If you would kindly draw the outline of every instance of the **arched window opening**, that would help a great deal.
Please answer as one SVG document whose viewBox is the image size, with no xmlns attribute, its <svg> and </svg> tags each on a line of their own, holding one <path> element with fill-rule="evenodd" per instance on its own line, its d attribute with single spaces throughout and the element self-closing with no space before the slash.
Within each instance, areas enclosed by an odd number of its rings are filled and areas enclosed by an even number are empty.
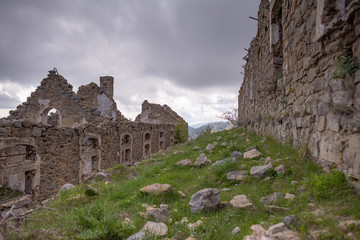
<svg viewBox="0 0 360 240">
<path fill-rule="evenodd" d="M 41 121 L 42 123 L 47 125 L 61 127 L 62 125 L 62 116 L 60 112 L 60 111 L 55 108 L 47 108 L 49 109 L 45 109 L 41 115 Z"/>
<path fill-rule="evenodd" d="M 130 144 L 131 142 L 131 136 L 129 135 L 125 135 L 122 137 L 121 144 L 122 145 Z"/>
<path fill-rule="evenodd" d="M 145 139 L 145 141 L 150 140 L 151 136 L 150 133 L 146 133 L 144 137 Z"/>
</svg>

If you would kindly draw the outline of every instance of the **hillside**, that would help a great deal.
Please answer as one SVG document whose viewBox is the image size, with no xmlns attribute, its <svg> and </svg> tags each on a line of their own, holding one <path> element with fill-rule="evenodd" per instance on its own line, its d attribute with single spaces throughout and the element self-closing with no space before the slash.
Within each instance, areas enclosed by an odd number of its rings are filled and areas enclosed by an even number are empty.
<svg viewBox="0 0 360 240">
<path fill-rule="evenodd" d="M 231 123 L 227 122 L 211 122 L 213 123 L 208 123 L 197 128 L 192 128 L 194 127 L 189 126 L 189 140 L 193 140 L 197 138 L 200 134 L 208 129 L 210 129 L 212 133 L 216 132 L 230 129 L 234 126 Z"/>
<path fill-rule="evenodd" d="M 360 199 L 353 188 L 348 185 L 343 174 L 335 170 L 328 173 L 322 172 L 319 167 L 302 155 L 306 154 L 306 148 L 296 149 L 282 145 L 268 137 L 263 137 L 239 128 L 210 134 L 205 134 L 197 139 L 174 147 L 134 166 L 128 167 L 120 165 L 108 170 L 111 175 L 104 179 L 82 184 L 70 190 L 61 192 L 48 206 L 46 202 L 41 210 L 27 215 L 23 225 L 18 228 L 7 227 L 7 232 L 11 239 L 136 239 L 128 237 L 137 233 L 142 238 L 147 233 L 140 230 L 145 226 L 156 226 L 160 236 L 146 239 L 259 239 L 244 236 L 252 234 L 253 230 L 257 233 L 272 237 L 282 235 L 278 239 L 310 239 L 356 239 L 360 234 Z M 162 186 L 165 192 L 157 194 L 148 194 L 139 190 L 153 183 L 170 184 Z M 208 159 L 198 157 L 204 152 L 212 163 L 218 162 L 211 166 Z M 255 154 L 259 152 L 263 155 L 248 159 L 250 153 Z M 146 223 L 155 219 L 164 223 Z M 259 169 L 266 164 L 270 166 L 267 170 Z M 190 159 L 182 162 L 184 166 L 177 164 L 180 160 Z M 203 204 L 197 205 L 203 199 Z"/>
</svg>

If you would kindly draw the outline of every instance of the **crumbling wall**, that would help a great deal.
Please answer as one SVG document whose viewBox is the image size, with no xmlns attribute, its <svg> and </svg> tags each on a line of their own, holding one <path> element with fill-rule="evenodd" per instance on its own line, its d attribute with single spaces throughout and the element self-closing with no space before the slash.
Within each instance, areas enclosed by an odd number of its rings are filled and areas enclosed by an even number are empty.
<svg viewBox="0 0 360 240">
<path fill-rule="evenodd" d="M 262 133 L 271 135 L 284 142 L 291 142 L 296 146 L 306 146 L 316 162 L 327 169 L 334 167 L 342 171 L 359 190 L 360 187 L 360 72 L 356 66 L 359 62 L 360 56 L 360 3 L 354 0 L 350 1 L 337 0 L 297 1 L 274 0 L 270 2 L 266 0 L 262 0 L 260 6 L 258 14 L 258 32 L 251 44 L 245 67 L 245 76 L 239 92 L 239 121 Z M 350 63 L 355 66 L 342 77 L 340 73 Z"/>
<path fill-rule="evenodd" d="M 135 120 L 136 121 L 147 123 L 152 123 L 156 124 L 165 123 L 169 123 L 177 125 L 180 120 L 184 120 L 184 119 L 171 109 L 169 106 L 165 105 L 161 106 L 160 104 L 156 104 L 150 103 L 146 100 L 145 100 L 142 105 L 142 110 L 141 114 L 138 115 Z"/>
</svg>

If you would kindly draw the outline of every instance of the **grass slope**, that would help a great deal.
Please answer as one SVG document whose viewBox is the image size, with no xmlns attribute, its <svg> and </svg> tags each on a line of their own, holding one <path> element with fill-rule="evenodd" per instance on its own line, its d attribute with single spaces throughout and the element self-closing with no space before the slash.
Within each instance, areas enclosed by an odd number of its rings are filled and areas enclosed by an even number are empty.
<svg viewBox="0 0 360 240">
<path fill-rule="evenodd" d="M 59 195 L 48 207 L 29 215 L 22 227 L 15 230 L 7 229 L 11 239 L 125 239 L 140 230 L 149 219 L 138 214 L 145 211 L 141 204 L 156 205 L 166 203 L 170 205 L 170 215 L 172 222 L 165 223 L 170 229 L 166 238 L 185 239 L 191 235 L 198 239 L 241 239 L 252 232 L 250 228 L 253 224 L 262 224 L 265 228 L 280 221 L 281 217 L 296 214 L 298 223 L 293 228 L 300 233 L 303 240 L 318 230 L 318 239 L 347 239 L 348 232 L 352 232 L 354 236 L 360 236 L 360 228 L 352 226 L 346 230 L 340 228 L 338 222 L 345 219 L 360 219 L 360 199 L 355 193 L 353 188 L 348 186 L 343 175 L 335 170 L 327 174 L 309 160 L 300 156 L 297 150 L 280 144 L 269 137 L 261 144 L 262 137 L 240 128 L 203 136 L 181 145 L 175 146 L 168 151 L 157 155 L 129 169 L 119 165 L 109 170 L 112 174 L 112 181 L 108 183 L 101 181 L 91 183 L 100 193 L 96 195 L 87 194 L 87 184 L 81 184 L 75 188 Z M 274 166 L 284 164 L 288 169 L 287 174 L 278 176 L 274 172 L 270 180 L 266 181 L 249 177 L 239 184 L 226 180 L 226 175 L 229 171 L 244 169 L 250 171 L 251 167 L 265 164 L 262 160 L 245 160 L 241 158 L 237 163 L 229 162 L 222 166 L 214 167 L 208 166 L 197 168 L 177 166 L 176 162 L 187 158 L 194 161 L 199 155 L 199 151 L 192 148 L 197 145 L 204 149 L 208 143 L 214 142 L 218 136 L 223 137 L 212 153 L 205 151 L 206 155 L 214 162 L 229 157 L 233 151 L 243 151 L 250 146 L 257 145 L 265 157 L 270 156 L 274 161 Z M 222 201 L 230 201 L 235 195 L 245 194 L 255 203 L 255 210 L 241 210 L 229 208 L 195 214 L 191 214 L 188 204 L 192 195 L 203 188 L 230 188 L 230 191 L 221 192 Z M 288 212 L 269 213 L 260 201 L 261 197 L 267 196 L 275 192 L 296 194 L 295 200 L 278 200 L 277 206 L 289 208 Z M 167 183 L 173 186 L 173 193 L 155 196 L 140 194 L 139 189 L 152 183 Z M 190 231 L 184 223 L 179 223 L 184 216 L 192 223 L 201 220 L 204 224 Z M 139 174 L 135 179 L 129 180 L 128 175 L 133 169 Z M 238 234 L 232 236 L 231 231 L 237 226 L 241 229 Z M 186 198 L 182 199 L 176 191 L 185 192 Z M 172 154 L 176 150 L 184 150 L 182 154 Z M 227 142 L 228 146 L 221 146 L 220 142 Z"/>
</svg>

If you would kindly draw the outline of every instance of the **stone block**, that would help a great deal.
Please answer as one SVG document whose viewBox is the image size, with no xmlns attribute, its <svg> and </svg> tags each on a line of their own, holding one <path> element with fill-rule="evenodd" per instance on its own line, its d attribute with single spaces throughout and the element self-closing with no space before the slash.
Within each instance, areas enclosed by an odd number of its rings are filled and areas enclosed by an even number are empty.
<svg viewBox="0 0 360 240">
<path fill-rule="evenodd" d="M 303 128 L 308 128 L 312 125 L 311 124 L 310 122 L 311 118 L 310 116 L 306 116 L 302 118 L 301 125 Z"/>
<path fill-rule="evenodd" d="M 347 90 L 343 90 L 341 91 L 337 91 L 332 93 L 332 98 L 333 102 L 335 105 L 350 106 L 352 105 L 353 101 L 352 91 Z"/>
<path fill-rule="evenodd" d="M 42 134 L 42 129 L 40 128 L 34 127 L 32 131 L 32 136 L 36 137 L 40 137 Z"/>
<path fill-rule="evenodd" d="M 317 123 L 317 131 L 322 132 L 326 129 L 326 117 L 324 116 L 320 116 Z"/>
<path fill-rule="evenodd" d="M 22 121 L 17 120 L 13 122 L 15 128 L 21 128 L 22 126 Z"/>
<path fill-rule="evenodd" d="M 332 113 L 329 113 L 327 116 L 327 129 L 332 131 L 335 132 L 339 132 L 340 128 L 340 122 L 339 117 Z"/>
<path fill-rule="evenodd" d="M 8 130 L 4 128 L 0 128 L 0 137 L 7 137 L 8 135 Z"/>
<path fill-rule="evenodd" d="M 343 152 L 343 159 L 345 163 L 349 166 L 350 166 L 349 173 L 351 176 L 357 179 L 360 179 L 360 146 L 360 135 L 358 132 L 357 134 L 353 134 L 345 144 L 345 148 Z"/>
<path fill-rule="evenodd" d="M 319 147 L 320 139 L 318 135 L 318 133 L 317 135 L 316 133 L 312 135 L 309 141 L 308 147 L 309 147 L 310 154 L 315 158 L 318 158 L 319 156 Z"/>
</svg>

